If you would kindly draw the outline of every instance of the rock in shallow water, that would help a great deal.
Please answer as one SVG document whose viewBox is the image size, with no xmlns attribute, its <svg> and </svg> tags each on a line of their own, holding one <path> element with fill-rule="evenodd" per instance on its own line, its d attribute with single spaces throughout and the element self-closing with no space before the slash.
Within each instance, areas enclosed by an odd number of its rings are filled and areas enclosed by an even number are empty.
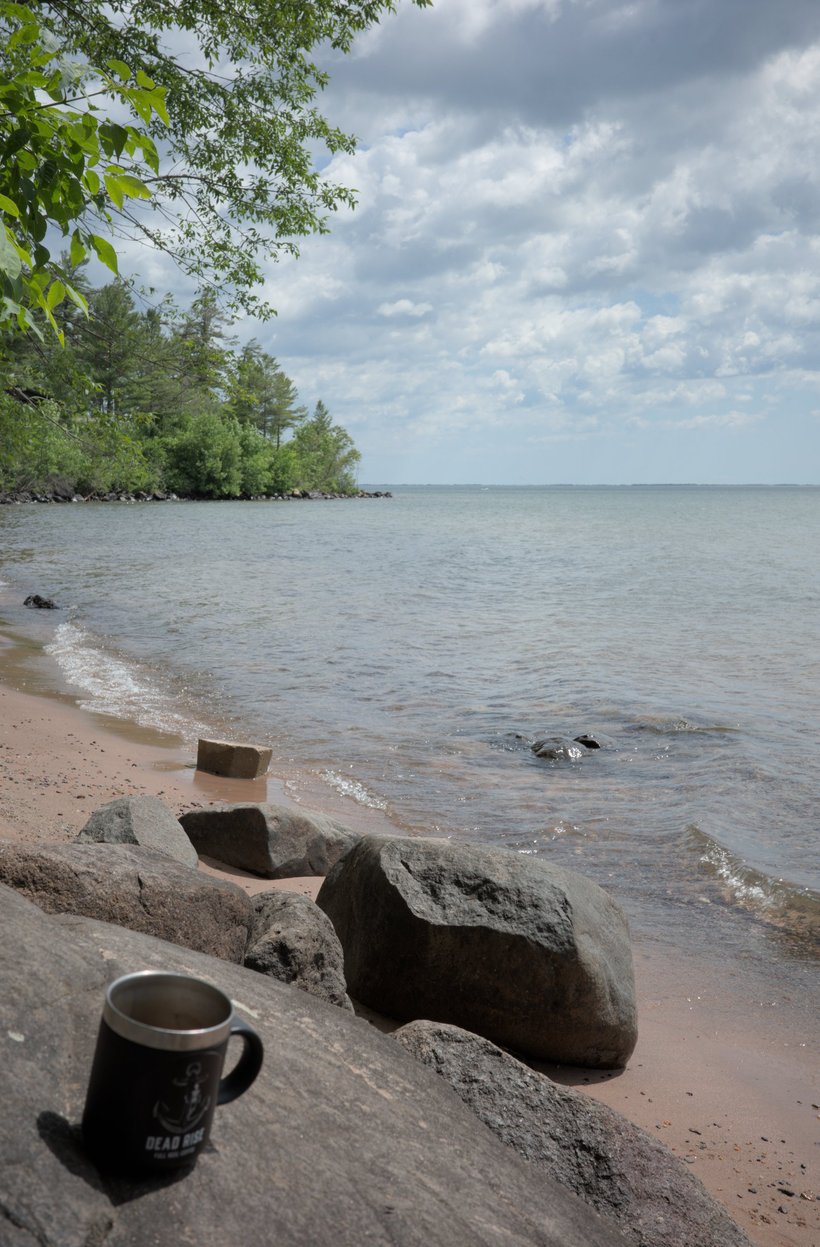
<svg viewBox="0 0 820 1247">
<path fill-rule="evenodd" d="M 535 740 L 531 747 L 534 754 L 538 757 L 550 760 L 563 760 L 576 761 L 581 759 L 588 753 L 588 749 L 582 744 L 572 739 L 560 737 L 540 737 Z"/>
<path fill-rule="evenodd" d="M 223 741 L 200 739 L 198 743 L 197 760 L 197 769 L 209 773 L 230 778 L 253 779 L 266 774 L 273 752 L 270 748 L 249 744 L 241 744 Z"/>
<path fill-rule="evenodd" d="M 329 873 L 316 900 L 333 922 L 344 949 L 348 990 L 355 999 L 398 1020 L 425 1018 L 453 1023 L 539 1059 L 606 1068 L 624 1065 L 635 1047 L 637 1027 L 632 958 L 626 921 L 620 907 L 596 884 L 576 873 L 506 850 L 493 850 L 439 840 L 366 837 L 353 847 Z"/>
</svg>

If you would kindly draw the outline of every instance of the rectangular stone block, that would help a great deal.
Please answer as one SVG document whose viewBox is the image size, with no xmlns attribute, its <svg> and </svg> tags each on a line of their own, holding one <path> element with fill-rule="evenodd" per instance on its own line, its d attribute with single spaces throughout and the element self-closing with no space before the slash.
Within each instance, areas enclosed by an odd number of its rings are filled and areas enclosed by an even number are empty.
<svg viewBox="0 0 820 1247">
<path fill-rule="evenodd" d="M 254 779 L 265 774 L 268 768 L 272 754 L 272 749 L 249 744 L 239 744 L 223 741 L 198 739 L 197 769 L 213 774 L 229 778 Z"/>
</svg>

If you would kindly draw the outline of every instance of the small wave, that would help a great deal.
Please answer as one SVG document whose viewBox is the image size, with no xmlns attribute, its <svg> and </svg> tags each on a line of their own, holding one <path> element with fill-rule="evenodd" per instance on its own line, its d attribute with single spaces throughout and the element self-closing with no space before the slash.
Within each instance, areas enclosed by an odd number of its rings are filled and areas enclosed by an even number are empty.
<svg viewBox="0 0 820 1247">
<path fill-rule="evenodd" d="M 672 734 L 712 734 L 735 733 L 741 731 L 737 724 L 715 723 L 696 723 L 684 717 L 675 718 L 650 716 L 633 725 L 633 730 L 661 735 Z"/>
<path fill-rule="evenodd" d="M 712 878 L 726 902 L 750 912 L 758 919 L 807 941 L 818 943 L 820 939 L 820 896 L 810 888 L 802 888 L 782 879 L 775 879 L 751 867 L 696 826 L 687 828 L 688 847 L 698 854 L 699 864 L 703 872 Z"/>
<path fill-rule="evenodd" d="M 387 802 L 373 794 L 366 786 L 359 781 L 339 774 L 331 770 L 326 770 L 321 773 L 322 779 L 342 795 L 350 797 L 358 803 L 367 807 L 379 810 L 388 810 Z"/>
<path fill-rule="evenodd" d="M 175 704 L 174 699 L 161 688 L 155 676 L 133 661 L 126 661 L 106 651 L 91 637 L 76 625 L 66 622 L 57 627 L 53 640 L 46 648 L 46 652 L 54 658 L 66 679 L 84 693 L 77 701 L 83 709 L 181 736 L 187 741 L 208 733 L 205 727 L 185 716 Z"/>
</svg>

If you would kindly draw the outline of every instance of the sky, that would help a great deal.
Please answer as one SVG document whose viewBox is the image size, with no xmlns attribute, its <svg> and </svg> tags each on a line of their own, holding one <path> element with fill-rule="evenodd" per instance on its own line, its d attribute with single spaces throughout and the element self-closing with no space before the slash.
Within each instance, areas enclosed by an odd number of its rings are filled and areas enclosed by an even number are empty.
<svg viewBox="0 0 820 1247">
<path fill-rule="evenodd" d="M 820 483 L 820 2 L 806 0 L 440 0 L 429 10 L 405 2 L 346 55 L 327 62 L 332 82 L 320 101 L 325 116 L 360 137 L 358 152 L 332 160 L 326 173 L 358 191 L 358 208 L 333 215 L 330 235 L 305 240 L 300 258 L 271 265 L 265 292 L 279 313 L 274 321 L 240 328 L 276 357 L 311 407 L 320 397 L 362 451 L 361 483 Z"/>
</svg>

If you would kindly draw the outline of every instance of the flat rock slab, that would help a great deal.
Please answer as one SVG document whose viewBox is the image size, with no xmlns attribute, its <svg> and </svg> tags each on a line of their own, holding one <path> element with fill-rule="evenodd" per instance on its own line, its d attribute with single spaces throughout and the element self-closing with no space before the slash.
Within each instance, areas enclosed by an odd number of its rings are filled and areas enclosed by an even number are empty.
<svg viewBox="0 0 820 1247">
<path fill-rule="evenodd" d="M 182 865 L 155 851 L 129 845 L 80 843 L 35 847 L 0 841 L 0 883 L 7 884 L 49 913 L 70 913 L 111 922 L 234 962 L 242 962 L 253 912 L 251 902 L 242 889 L 229 882 L 217 880 Z"/>
<path fill-rule="evenodd" d="M 16 894 L 0 888 L 0 1052 L 3 1062 L 3 1112 L 0 1116 L 0 1239 L 5 1247 L 222 1247 L 246 1244 L 291 1247 L 567 1247 L 625 1247 L 619 1230 L 498 1141 L 445 1085 L 388 1038 L 346 1012 L 245 969 L 123 929 L 82 918 L 48 916 Z M 198 975 L 220 986 L 261 1034 L 267 1054 L 259 1079 L 242 1098 L 217 1110 L 210 1147 L 192 1172 L 137 1183 L 103 1178 L 84 1155 L 78 1130 L 105 986 L 116 977 L 149 967 Z"/>
<path fill-rule="evenodd" d="M 76 839 L 81 842 L 100 842 L 118 844 L 132 844 L 163 853 L 186 866 L 196 869 L 199 855 L 174 814 L 157 796 L 129 796 L 116 799 L 94 812 Z"/>
<path fill-rule="evenodd" d="M 328 817 L 270 803 L 237 803 L 217 805 L 184 813 L 179 820 L 198 853 L 267 878 L 281 878 L 326 874 L 330 868 L 358 838 L 358 833 Z"/>
<path fill-rule="evenodd" d="M 604 1215 L 615 1220 L 626 1237 L 638 1247 L 752 1247 L 747 1237 L 691 1171 L 669 1149 L 614 1110 L 577 1091 L 559 1086 L 484 1039 L 453 1026 L 417 1020 L 392 1034 L 406 1050 L 442 1077 L 498 1138 Z"/>
<path fill-rule="evenodd" d="M 252 900 L 254 913 L 244 965 L 285 983 L 291 984 L 330 1003 L 352 1011 L 353 1006 L 346 992 L 342 948 L 331 922 L 313 900 L 301 894 L 274 890 L 258 894 Z"/>
<path fill-rule="evenodd" d="M 213 774 L 229 778 L 254 779 L 267 773 L 273 751 L 269 748 L 256 745 L 201 739 L 198 741 L 197 762 L 197 769 Z"/>
<path fill-rule="evenodd" d="M 626 920 L 619 906 L 598 886 L 581 875 L 508 850 L 493 850 L 439 840 L 365 837 L 328 873 L 316 900 L 332 920 L 344 949 L 347 986 L 353 998 L 399 1021 L 422 1018 L 453 1023 L 538 1059 L 606 1068 L 624 1065 L 638 1040 L 633 965 Z"/>
</svg>

